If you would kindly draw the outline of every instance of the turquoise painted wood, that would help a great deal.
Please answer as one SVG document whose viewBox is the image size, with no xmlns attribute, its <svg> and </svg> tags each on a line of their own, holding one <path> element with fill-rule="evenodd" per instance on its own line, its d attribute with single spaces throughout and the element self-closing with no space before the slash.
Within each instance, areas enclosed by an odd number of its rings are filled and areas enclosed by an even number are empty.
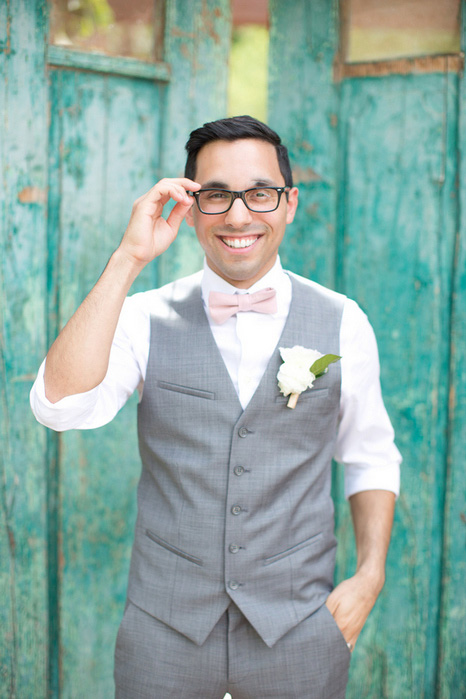
<svg viewBox="0 0 466 699">
<path fill-rule="evenodd" d="M 166 60 L 170 63 L 172 79 L 167 96 L 167 108 L 163 136 L 162 169 L 164 176 L 177 177 L 184 175 L 185 154 L 184 145 L 191 131 L 207 121 L 225 117 L 227 109 L 227 93 L 228 63 L 231 27 L 230 0 L 177 0 L 168 4 L 166 28 Z M 193 229 L 183 224 L 174 243 L 159 261 L 159 276 L 161 284 L 201 269 L 203 256 Z"/>
<path fill-rule="evenodd" d="M 448 447 L 446 464 L 441 600 L 439 625 L 440 629 L 438 652 L 437 687 L 438 696 L 445 699 L 454 694 L 459 697 L 466 696 L 466 650 L 464 640 L 466 636 L 466 609 L 465 596 L 466 560 L 466 471 L 464 467 L 466 448 L 466 189 L 464 185 L 466 181 L 466 86 L 464 72 L 460 79 L 458 98 L 459 113 L 458 134 L 458 216 L 456 228 L 455 245 L 451 275 L 451 301 L 449 309 L 451 322 L 450 362 L 449 366 Z M 464 51 L 466 44 L 466 3 L 462 3 L 463 16 L 462 46 Z"/>
<path fill-rule="evenodd" d="M 172 103 L 181 104 L 173 95 L 180 87 L 166 89 L 150 81 L 103 75 L 96 71 L 70 71 L 56 68 L 50 72 L 50 103 L 52 110 L 50 137 L 51 210 L 56 211 L 56 222 L 49 226 L 49 236 L 56 258 L 54 274 L 57 292 L 58 328 L 62 326 L 93 284 L 124 231 L 134 199 L 153 185 L 162 172 L 162 142 L 171 119 L 176 122 L 179 132 L 170 126 L 170 145 L 182 153 L 188 129 L 177 110 L 172 118 Z M 59 484 L 57 522 L 58 620 L 55 667 L 61 669 L 55 681 L 55 692 L 65 697 L 112 696 L 113 651 L 118 623 L 122 616 L 135 518 L 136 484 L 140 469 L 136 439 L 134 398 L 110 426 L 87 433 L 67 433 L 59 439 L 57 479 Z M 194 20 L 185 5 L 181 9 L 172 3 L 167 24 L 167 48 L 170 56 L 172 38 L 182 31 L 169 19 L 174 16 Z M 154 264 L 139 277 L 134 291 L 157 285 L 158 267 Z M 198 53 L 204 34 L 184 39 L 192 54 Z M 187 87 L 196 95 L 197 69 L 191 60 Z M 195 109 L 197 117 L 205 120 L 213 117 L 205 101 Z M 220 62 L 217 49 L 215 77 L 225 73 L 226 57 Z M 176 74 L 178 58 L 172 53 L 172 69 Z"/>
<path fill-rule="evenodd" d="M 168 0 L 165 63 L 148 72 L 131 63 L 84 56 L 78 61 L 58 50 L 47 51 L 47 7 L 44 0 L 0 3 L 0 170 L 0 476 L 0 697 L 111 697 L 114 636 L 123 608 L 139 468 L 135 434 L 135 398 L 110 425 L 95 431 L 58 436 L 36 425 L 29 411 L 28 394 L 37 366 L 51 340 L 93 284 L 124 230 L 133 200 L 161 175 L 182 175 L 184 143 L 192 127 L 226 114 L 226 81 L 231 16 L 228 0 Z M 404 457 L 403 482 L 387 569 L 387 584 L 355 650 L 347 697 L 434 697 L 454 699 L 466 696 L 466 522 L 464 454 L 466 450 L 466 303 L 465 76 L 434 74 L 332 82 L 332 63 L 338 43 L 337 0 L 271 0 L 270 120 L 289 145 L 301 198 L 298 216 L 285 241 L 282 258 L 288 267 L 357 298 L 371 318 L 379 340 L 384 393 Z M 168 255 L 145 271 L 135 291 L 198 269 L 201 257 L 191 229 L 184 229 Z M 355 558 L 348 508 L 343 498 L 341 469 L 336 468 L 334 482 L 339 542 L 338 579 L 352 572 Z"/>
<path fill-rule="evenodd" d="M 111 425 L 95 431 L 57 435 L 35 424 L 28 407 L 28 394 L 38 365 L 49 344 L 94 283 L 124 232 L 134 199 L 146 191 L 163 174 L 179 174 L 185 140 L 193 127 L 226 112 L 226 75 L 230 15 L 227 0 L 191 3 L 175 0 L 167 2 L 166 54 L 170 61 L 150 69 L 132 61 L 87 55 L 75 56 L 47 45 L 47 8 L 45 0 L 29 1 L 0 6 L 1 111 L 0 160 L 2 169 L 0 267 L 1 470 L 0 697 L 113 697 L 113 650 L 117 627 L 123 611 L 133 529 L 139 464 L 135 426 L 135 396 Z M 196 267 L 199 257 L 183 242 L 177 254 L 184 257 L 178 265 L 175 255 L 166 272 Z M 154 263 L 138 278 L 134 291 L 160 284 L 158 267 Z"/>
<path fill-rule="evenodd" d="M 161 113 L 160 107 L 161 89 L 150 82 L 77 71 L 51 70 L 50 75 L 50 103 L 52 107 L 50 135 L 50 184 L 49 207 L 56 214 L 49 224 L 49 255 L 55 253 L 53 286 L 57 289 L 57 323 L 62 326 L 93 285 L 123 232 L 135 198 L 149 189 L 157 178 Z M 124 604 L 127 572 L 135 515 L 135 487 L 139 471 L 133 409 L 125 409 L 111 425 L 89 433 L 72 432 L 61 435 L 59 441 L 57 479 L 59 484 L 57 522 L 58 552 L 57 558 L 59 595 L 56 616 L 59 620 L 58 651 L 61 661 L 61 676 L 57 679 L 62 696 L 72 697 L 95 693 L 105 697 L 112 684 L 112 648 Z M 145 270 L 138 282 L 138 289 L 155 284 L 154 268 Z M 52 337 L 58 328 L 51 328 Z"/>
<path fill-rule="evenodd" d="M 46 143 L 47 108 L 45 82 L 35 80 L 35 75 L 44 75 L 44 33 L 46 29 L 42 6 L 38 3 L 17 1 L 14 10 L 10 3 L 0 3 L 0 261 L 0 696 L 5 697 L 46 697 L 47 639 L 47 558 L 46 456 L 45 433 L 31 419 L 28 403 L 28 392 L 45 344 L 46 212 L 46 149 L 36 145 Z"/>
<path fill-rule="evenodd" d="M 404 457 L 402 491 L 398 504 L 393 540 L 389 554 L 386 586 L 355 650 L 348 697 L 465 697 L 466 660 L 465 511 L 464 440 L 466 435 L 464 348 L 465 319 L 464 234 L 464 165 L 458 155 L 464 147 L 464 89 L 462 76 L 441 74 L 347 80 L 337 85 L 332 81 L 332 63 L 337 47 L 337 3 L 273 2 L 272 6 L 272 68 L 269 112 L 273 123 L 291 143 L 296 177 L 305 211 L 297 220 L 284 245 L 284 257 L 291 268 L 338 288 L 357 300 L 368 313 L 378 336 L 385 398 Z M 350 575 L 356 562 L 348 508 L 343 498 L 341 469 L 335 471 L 339 549 L 337 579 Z"/>
</svg>

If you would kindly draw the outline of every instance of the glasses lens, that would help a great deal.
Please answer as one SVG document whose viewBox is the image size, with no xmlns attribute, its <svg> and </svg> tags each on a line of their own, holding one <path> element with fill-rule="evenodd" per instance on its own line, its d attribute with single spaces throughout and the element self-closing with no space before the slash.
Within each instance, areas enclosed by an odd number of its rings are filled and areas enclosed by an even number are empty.
<svg viewBox="0 0 466 699">
<path fill-rule="evenodd" d="M 249 190 L 245 194 L 245 199 L 250 210 L 258 212 L 265 212 L 272 211 L 277 208 L 279 198 L 279 194 L 275 189 L 269 188 L 257 188 Z"/>
<path fill-rule="evenodd" d="M 231 196 L 230 192 L 222 190 L 215 190 L 208 190 L 199 192 L 198 201 L 201 212 L 208 213 L 223 213 L 229 208 L 231 201 Z"/>
</svg>

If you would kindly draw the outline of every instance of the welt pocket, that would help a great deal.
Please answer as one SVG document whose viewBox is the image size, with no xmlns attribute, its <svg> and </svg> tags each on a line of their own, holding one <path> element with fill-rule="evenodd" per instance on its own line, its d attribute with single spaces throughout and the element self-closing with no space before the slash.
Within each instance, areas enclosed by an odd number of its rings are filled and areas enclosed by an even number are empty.
<svg viewBox="0 0 466 699">
<path fill-rule="evenodd" d="M 162 389 L 184 394 L 189 395 L 195 396 L 201 398 L 213 400 L 215 399 L 215 393 L 207 391 L 201 389 L 193 388 L 168 382 L 160 380 L 157 381 L 157 386 Z"/>
<path fill-rule="evenodd" d="M 310 388 L 299 395 L 298 403 L 303 400 L 310 399 L 318 400 L 319 398 L 323 398 L 328 395 L 330 389 L 326 388 L 317 389 L 319 388 Z M 282 402 L 288 402 L 290 396 L 284 396 L 280 394 L 276 397 L 275 401 L 279 403 Z"/>
<path fill-rule="evenodd" d="M 317 534 L 287 549 L 264 559 L 262 563 L 266 566 L 272 564 L 301 550 L 318 542 L 322 537 L 322 532 Z"/>
<path fill-rule="evenodd" d="M 147 537 L 157 544 L 163 548 L 176 555 L 200 566 L 204 564 L 201 559 L 190 554 L 170 544 L 164 540 L 159 537 L 154 533 L 150 530 L 146 529 L 145 533 Z"/>
</svg>

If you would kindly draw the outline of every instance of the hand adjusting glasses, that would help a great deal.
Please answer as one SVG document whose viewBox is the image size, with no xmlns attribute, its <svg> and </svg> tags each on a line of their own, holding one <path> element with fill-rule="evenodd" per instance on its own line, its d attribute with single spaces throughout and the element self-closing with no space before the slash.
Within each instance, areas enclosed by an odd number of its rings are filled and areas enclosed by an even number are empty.
<svg viewBox="0 0 466 699">
<path fill-rule="evenodd" d="M 274 211 L 278 208 L 283 192 L 287 198 L 290 187 L 284 187 L 256 187 L 241 191 L 233 191 L 229 190 L 208 188 L 200 190 L 196 192 L 187 192 L 195 198 L 200 212 L 204 214 L 213 215 L 226 213 L 232 206 L 236 198 L 240 198 L 248 209 L 253 212 L 260 213 L 266 213 Z"/>
</svg>

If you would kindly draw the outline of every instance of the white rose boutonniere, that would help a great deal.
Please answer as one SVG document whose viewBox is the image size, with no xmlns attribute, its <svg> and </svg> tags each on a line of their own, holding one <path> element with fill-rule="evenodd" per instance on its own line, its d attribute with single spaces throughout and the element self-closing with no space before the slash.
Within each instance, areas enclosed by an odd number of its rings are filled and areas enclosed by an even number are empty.
<svg viewBox="0 0 466 699">
<path fill-rule="evenodd" d="M 316 379 L 326 373 L 329 365 L 341 359 L 340 356 L 329 354 L 324 355 L 316 350 L 308 349 L 301 346 L 295 346 L 291 348 L 279 348 L 280 353 L 284 363 L 281 366 L 277 375 L 279 389 L 283 395 L 290 396 L 287 407 L 295 409 L 299 395 L 305 390 L 312 387 Z"/>
</svg>

